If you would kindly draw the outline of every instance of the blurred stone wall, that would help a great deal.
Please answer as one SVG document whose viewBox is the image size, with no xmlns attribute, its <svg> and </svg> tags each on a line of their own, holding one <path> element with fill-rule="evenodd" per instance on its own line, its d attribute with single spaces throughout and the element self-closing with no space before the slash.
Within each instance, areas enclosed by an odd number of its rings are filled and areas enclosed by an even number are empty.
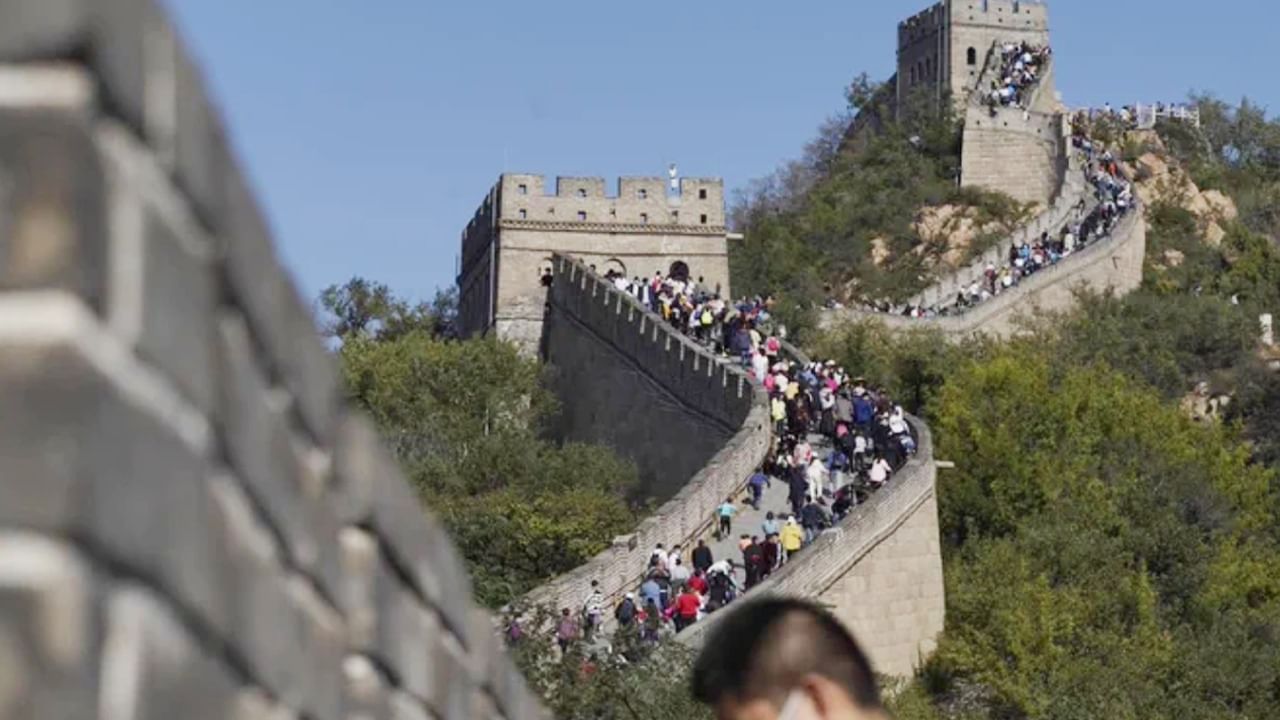
<svg viewBox="0 0 1280 720">
<path fill-rule="evenodd" d="M 267 224 L 237 164 L 201 77 L 163 13 L 152 0 L 0 0 L 0 718 L 511 718 L 544 717 L 544 712 L 494 637 L 492 619 L 473 605 L 466 569 L 442 526 L 427 514 L 368 423 L 345 409 L 331 357 L 314 330 L 312 316 L 274 253 Z"/>
</svg>

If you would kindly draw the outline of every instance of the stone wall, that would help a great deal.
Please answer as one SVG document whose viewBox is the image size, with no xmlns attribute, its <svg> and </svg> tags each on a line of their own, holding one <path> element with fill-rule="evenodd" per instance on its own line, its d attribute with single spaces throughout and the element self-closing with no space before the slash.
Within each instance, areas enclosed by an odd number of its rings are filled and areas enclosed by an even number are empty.
<svg viewBox="0 0 1280 720">
<path fill-rule="evenodd" d="M 933 285 L 909 299 L 907 304 L 927 307 L 950 304 L 958 292 L 983 279 L 986 265 L 990 264 L 998 268 L 1007 264 L 1009 247 L 1037 241 L 1045 231 L 1054 236 L 1069 223 L 1082 221 L 1097 204 L 1096 194 L 1085 178 L 1085 164 L 1081 152 L 1070 150 L 1064 160 L 1065 166 L 1058 185 L 1058 192 L 1050 203 L 1032 219 L 954 272 L 939 277 Z"/>
<path fill-rule="evenodd" d="M 544 331 L 544 347 L 550 385 L 565 405 L 558 430 L 565 439 L 606 443 L 637 463 L 646 489 L 664 503 L 631 534 L 617 539 L 612 547 L 584 565 L 527 595 L 526 602 L 578 609 L 589 592 L 590 580 L 597 580 L 611 601 L 637 586 L 655 544 L 685 544 L 704 533 L 712 521 L 715 509 L 726 497 L 744 490 L 746 479 L 763 461 L 770 442 L 767 400 L 762 390 L 735 366 L 724 364 L 575 260 L 557 254 Z"/>
<path fill-rule="evenodd" d="M 1011 291 L 1006 291 L 958 315 L 923 319 L 848 309 L 823 311 L 819 322 L 824 329 L 831 329 L 847 322 L 874 320 L 882 322 L 892 329 L 903 329 L 933 327 L 955 337 L 984 333 L 1000 336 L 1012 335 L 1034 317 L 1037 310 L 1060 312 L 1068 310 L 1075 304 L 1075 290 L 1084 287 L 1096 291 L 1111 290 L 1123 296 L 1141 285 L 1145 252 L 1146 226 L 1140 206 L 1120 221 L 1109 238 L 1080 250 L 1067 259 L 1025 279 Z"/>
<path fill-rule="evenodd" d="M 539 279 L 556 252 L 570 255 L 596 267 L 603 274 L 611 269 L 628 277 L 652 277 L 655 272 L 667 273 L 675 261 L 685 262 L 694 278 L 703 277 L 706 287 L 730 297 L 723 182 L 713 178 L 680 178 L 678 193 L 668 193 L 668 182 L 662 178 L 620 177 L 613 195 L 606 194 L 604 178 L 557 177 L 551 194 L 543 175 L 503 173 L 477 210 L 462 235 L 462 266 L 459 278 L 459 326 L 465 336 L 495 330 L 501 338 L 514 342 L 530 355 L 539 347 L 545 293 Z"/>
<path fill-rule="evenodd" d="M 0 718 L 442 718 L 533 718 L 545 715 L 493 635 L 491 619 L 472 604 L 466 571 L 443 527 L 426 513 L 367 422 L 344 408 L 337 377 L 307 309 L 273 251 L 266 222 L 231 152 L 200 75 L 158 6 L 146 0 L 9 0 L 0 3 L 0 468 Z"/>
<path fill-rule="evenodd" d="M 936 499 L 936 474 L 931 433 L 926 425 L 914 417 L 909 419 L 918 440 L 918 454 L 894 475 L 889 484 L 856 509 L 834 530 L 828 531 L 750 594 L 754 597 L 771 594 L 809 598 L 825 605 L 852 631 L 867 652 L 875 670 L 886 675 L 907 676 L 931 653 L 944 624 L 945 596 Z M 714 613 L 677 636 L 683 642 L 698 647 L 720 616 Z"/>
<path fill-rule="evenodd" d="M 1015 107 L 999 108 L 993 113 L 985 108 L 968 108 L 962 139 L 962 184 L 1006 193 L 1019 201 L 1037 203 L 1046 208 L 1058 192 L 1064 174 L 1069 147 L 1063 131 L 1063 120 L 1059 114 L 1026 113 Z"/>
</svg>

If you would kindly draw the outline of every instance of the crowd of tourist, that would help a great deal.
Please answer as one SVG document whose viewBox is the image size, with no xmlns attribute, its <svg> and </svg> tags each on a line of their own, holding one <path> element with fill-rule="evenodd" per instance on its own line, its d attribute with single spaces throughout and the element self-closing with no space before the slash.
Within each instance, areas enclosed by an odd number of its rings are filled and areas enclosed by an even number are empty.
<svg viewBox="0 0 1280 720">
<path fill-rule="evenodd" d="M 891 481 L 894 472 L 916 451 L 916 440 L 900 406 L 894 404 L 885 391 L 848 372 L 833 362 L 799 362 L 784 355 L 780 338 L 748 332 L 749 344 L 745 354 L 747 372 L 768 392 L 774 439 L 764 464 L 748 480 L 743 498 L 729 497 L 716 509 L 717 523 L 711 540 L 721 548 L 737 534 L 736 552 L 718 558 L 705 537 L 690 548 L 656 546 L 650 554 L 643 581 L 635 591 L 626 593 L 611 610 L 617 629 L 644 643 L 653 643 L 696 622 L 753 589 L 842 520 L 870 494 Z M 605 621 L 604 598 L 595 582 L 578 613 L 563 607 L 555 633 L 562 649 L 579 640 L 592 641 Z M 763 508 L 765 491 L 777 482 L 787 490 L 785 502 L 772 509 Z M 739 517 L 747 508 L 768 510 L 759 524 L 741 528 Z"/>
<path fill-rule="evenodd" d="M 986 98 L 987 104 L 993 111 L 999 107 L 1017 106 L 1022 108 L 1030 92 L 1039 81 L 1051 54 L 1051 50 L 1048 46 L 1038 47 L 1025 42 L 1004 44 L 1000 49 L 1000 65 L 998 75 L 992 79 L 990 88 Z"/>
<path fill-rule="evenodd" d="M 640 303 L 696 342 L 712 352 L 740 359 L 748 358 L 753 348 L 768 341 L 775 355 L 781 347 L 777 337 L 765 338 L 764 331 L 771 325 L 773 301 L 771 297 L 744 298 L 735 302 L 727 301 L 700 276 L 695 280 L 678 263 L 669 274 L 655 273 L 651 279 L 629 278 L 615 271 L 606 272 L 605 278 L 619 290 L 636 298 Z M 780 329 L 781 337 L 785 337 L 785 329 Z"/>
<path fill-rule="evenodd" d="M 1037 238 L 1010 245 L 1006 259 L 999 265 L 988 261 L 981 274 L 959 289 L 954 297 L 942 299 L 936 304 L 925 306 L 917 304 L 894 305 L 887 302 L 867 303 L 864 307 L 870 311 L 924 319 L 956 315 L 1016 287 L 1026 278 L 1055 265 L 1086 247 L 1110 236 L 1116 225 L 1134 205 L 1134 188 L 1113 153 L 1093 139 L 1095 123 L 1108 121 L 1114 114 L 1081 112 L 1072 117 L 1071 145 L 1084 159 L 1086 180 L 1093 189 L 1093 203 L 1082 198 L 1073 216 L 1055 232 L 1046 231 Z"/>
</svg>

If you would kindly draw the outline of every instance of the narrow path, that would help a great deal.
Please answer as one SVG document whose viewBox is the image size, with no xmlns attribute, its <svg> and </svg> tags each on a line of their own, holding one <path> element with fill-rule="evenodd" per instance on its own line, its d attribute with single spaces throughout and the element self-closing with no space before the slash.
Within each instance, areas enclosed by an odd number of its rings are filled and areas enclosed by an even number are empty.
<svg viewBox="0 0 1280 720">
<path fill-rule="evenodd" d="M 773 478 L 771 484 L 766 487 L 758 511 L 749 504 L 750 489 L 732 498 L 739 511 L 733 519 L 731 532 L 725 537 L 717 539 L 713 536 L 707 538 L 708 545 L 711 549 L 715 560 L 729 559 L 735 567 L 735 580 L 741 587 L 745 582 L 745 573 L 742 567 L 742 554 L 739 548 L 739 541 L 742 534 L 759 536 L 763 541 L 763 524 L 766 518 L 766 513 L 772 511 L 777 519 L 791 512 L 788 489 L 785 482 Z M 825 462 L 832 450 L 831 442 L 824 436 L 812 433 L 807 437 L 815 454 Z"/>
</svg>

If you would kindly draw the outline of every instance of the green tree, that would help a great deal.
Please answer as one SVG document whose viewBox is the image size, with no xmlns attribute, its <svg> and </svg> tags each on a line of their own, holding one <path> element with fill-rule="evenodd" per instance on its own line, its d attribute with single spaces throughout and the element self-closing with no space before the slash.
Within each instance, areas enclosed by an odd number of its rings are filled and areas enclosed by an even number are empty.
<svg viewBox="0 0 1280 720">
<path fill-rule="evenodd" d="M 381 286 L 357 279 L 327 294 L 325 302 L 341 320 L 339 359 L 350 398 L 370 414 L 426 502 L 441 514 L 468 562 L 479 601 L 496 608 L 526 592 L 545 579 L 577 567 L 608 546 L 612 539 L 633 527 L 636 517 L 626 498 L 636 483 L 636 469 L 606 448 L 577 444 L 555 444 L 544 439 L 544 425 L 558 404 L 541 384 L 539 363 L 520 355 L 514 345 L 491 338 L 457 341 L 438 334 L 442 317 L 447 317 L 447 299 L 430 309 L 414 308 Z"/>
</svg>

